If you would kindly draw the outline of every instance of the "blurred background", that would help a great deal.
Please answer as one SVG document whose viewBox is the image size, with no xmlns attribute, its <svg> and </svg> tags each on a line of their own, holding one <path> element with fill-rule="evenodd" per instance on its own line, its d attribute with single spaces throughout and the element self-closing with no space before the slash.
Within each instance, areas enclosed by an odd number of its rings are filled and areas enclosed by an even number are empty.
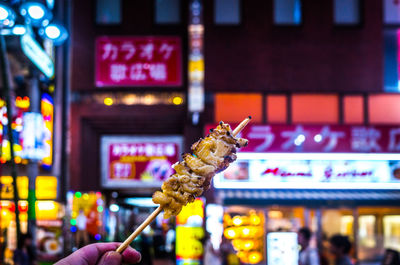
<svg viewBox="0 0 400 265">
<path fill-rule="evenodd" d="M 224 172 L 215 176 L 211 188 L 176 217 L 164 220 L 161 214 L 131 245 L 143 253 L 141 264 L 259 264 L 278 265 L 351 264 L 375 265 L 399 264 L 400 238 L 400 92 L 399 72 L 400 0 L 148 0 L 70 0 L 10 0 L 0 1 L 1 81 L 0 108 L 0 264 L 17 264 L 18 249 L 28 249 L 29 257 L 39 264 L 51 264 L 87 244 L 96 242 L 123 241 L 157 206 L 151 200 L 152 194 L 173 171 L 171 167 L 191 145 L 222 120 L 234 127 L 250 114 L 253 120 L 240 134 L 250 140 L 249 145 L 238 152 L 238 159 Z"/>
</svg>

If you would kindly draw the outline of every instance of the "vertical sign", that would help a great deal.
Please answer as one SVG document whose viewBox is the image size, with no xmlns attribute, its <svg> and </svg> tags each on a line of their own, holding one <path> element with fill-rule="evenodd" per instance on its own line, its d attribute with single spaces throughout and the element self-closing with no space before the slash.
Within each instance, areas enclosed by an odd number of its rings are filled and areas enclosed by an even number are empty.
<svg viewBox="0 0 400 265">
<path fill-rule="evenodd" d="M 181 211 L 176 218 L 176 255 L 177 265 L 198 265 L 202 264 L 202 257 L 204 252 L 203 248 L 202 239 L 204 236 L 203 221 L 204 223 L 204 203 L 201 198 L 197 198 L 193 203 L 190 203 L 183 207 Z"/>
<path fill-rule="evenodd" d="M 188 94 L 188 106 L 189 112 L 202 112 L 204 109 L 204 61 L 203 48 L 204 38 L 203 11 L 202 0 L 191 0 L 189 10 L 190 10 L 189 17 L 189 43 L 188 74 L 189 72 L 188 81 L 188 85 L 189 89 Z"/>
<path fill-rule="evenodd" d="M 45 168 L 50 168 L 52 164 L 53 156 L 53 134 L 54 112 L 54 107 L 53 100 L 49 94 L 44 93 L 42 96 L 41 103 L 41 111 L 43 116 L 44 124 L 44 157 L 42 160 L 42 166 Z"/>
</svg>

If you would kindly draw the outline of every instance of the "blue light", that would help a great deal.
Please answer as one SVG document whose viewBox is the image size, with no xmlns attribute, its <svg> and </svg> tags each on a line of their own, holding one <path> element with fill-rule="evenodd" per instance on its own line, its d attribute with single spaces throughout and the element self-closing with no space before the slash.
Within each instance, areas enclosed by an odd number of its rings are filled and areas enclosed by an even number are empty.
<svg viewBox="0 0 400 265">
<path fill-rule="evenodd" d="M 116 204 L 111 204 L 109 207 L 110 211 L 114 212 L 118 212 L 119 210 L 119 206 Z"/>
<path fill-rule="evenodd" d="M 100 234 L 96 234 L 95 237 L 96 240 L 100 240 L 101 239 L 101 235 Z"/>
<path fill-rule="evenodd" d="M 34 26 L 40 26 L 47 25 L 52 18 L 53 16 L 51 12 L 46 7 L 46 6 L 39 2 L 31 1 L 27 2 L 25 2 L 21 5 L 20 10 L 20 14 L 26 19 L 27 23 L 31 23 Z"/>
<path fill-rule="evenodd" d="M 16 16 L 15 12 L 8 6 L 5 4 L 1 3 L 0 6 L 0 24 L 1 24 L 6 27 L 11 27 L 14 25 Z"/>
<path fill-rule="evenodd" d="M 71 226 L 70 230 L 73 234 L 74 233 L 77 231 L 77 227 L 75 226 Z"/>
<path fill-rule="evenodd" d="M 26 33 L 26 29 L 25 26 L 21 25 L 15 25 L 12 29 L 12 34 L 17 35 L 24 35 Z"/>
<path fill-rule="evenodd" d="M 40 29 L 39 31 L 39 35 L 43 38 L 49 39 L 49 40 L 53 41 L 54 46 L 55 45 L 61 45 L 68 37 L 68 33 L 66 29 L 61 24 L 55 23 L 51 23 L 46 26 Z"/>
</svg>

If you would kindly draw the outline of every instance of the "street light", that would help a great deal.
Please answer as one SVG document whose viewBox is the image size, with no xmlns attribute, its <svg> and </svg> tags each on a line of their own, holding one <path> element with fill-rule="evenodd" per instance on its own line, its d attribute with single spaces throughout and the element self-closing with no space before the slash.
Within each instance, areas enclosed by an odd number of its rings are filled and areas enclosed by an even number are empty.
<svg viewBox="0 0 400 265">
<path fill-rule="evenodd" d="M 46 6 L 39 2 L 35 1 L 30 1 L 23 3 L 20 7 L 20 13 L 26 20 L 26 21 L 34 26 L 41 27 L 39 26 L 44 26 L 48 25 L 53 16 L 51 12 L 46 8 Z"/>
<path fill-rule="evenodd" d="M 16 16 L 15 12 L 7 5 L 3 3 L 0 3 L 0 21 L 1 27 L 11 27 L 14 25 Z"/>
<path fill-rule="evenodd" d="M 65 27 L 58 23 L 50 23 L 50 24 L 40 29 L 39 30 L 38 32 L 41 37 L 45 39 L 48 39 L 52 41 L 54 45 L 61 45 L 68 37 L 68 33 Z"/>
</svg>

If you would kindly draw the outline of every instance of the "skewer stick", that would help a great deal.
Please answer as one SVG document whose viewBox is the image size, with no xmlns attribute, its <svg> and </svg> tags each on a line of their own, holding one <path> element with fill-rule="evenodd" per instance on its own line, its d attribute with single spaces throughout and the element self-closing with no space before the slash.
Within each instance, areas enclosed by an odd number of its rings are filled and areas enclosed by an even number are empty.
<svg viewBox="0 0 400 265">
<path fill-rule="evenodd" d="M 244 120 L 236 127 L 232 133 L 233 136 L 235 136 L 243 130 L 246 125 L 250 122 L 251 118 L 251 116 L 249 116 Z"/>
<path fill-rule="evenodd" d="M 117 248 L 116 252 L 121 253 L 126 249 L 129 245 L 144 229 L 146 227 L 151 223 L 162 210 L 162 208 L 160 205 L 154 212 L 149 215 L 146 219 L 130 236 Z"/>
<path fill-rule="evenodd" d="M 117 248 L 116 252 L 118 253 L 122 253 L 130 244 L 144 229 L 146 227 L 151 223 L 162 210 L 162 206 L 159 206 L 154 212 L 149 215 L 146 219 L 129 237 Z M 232 133 L 233 136 L 235 136 L 242 131 L 245 126 L 250 122 L 251 118 L 251 116 L 249 116 L 244 120 L 236 127 Z"/>
</svg>

